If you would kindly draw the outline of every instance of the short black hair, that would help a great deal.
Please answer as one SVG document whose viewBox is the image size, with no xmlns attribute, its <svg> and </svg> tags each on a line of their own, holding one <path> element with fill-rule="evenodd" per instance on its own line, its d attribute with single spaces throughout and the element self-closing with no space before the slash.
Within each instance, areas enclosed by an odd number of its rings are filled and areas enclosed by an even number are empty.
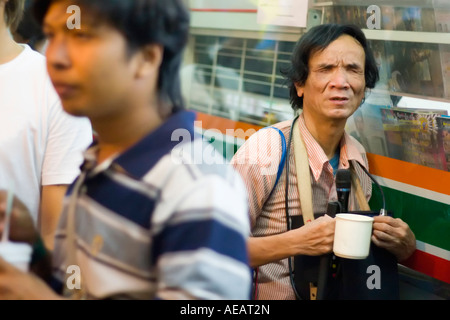
<svg viewBox="0 0 450 320">
<path fill-rule="evenodd" d="M 11 32 L 15 32 L 15 31 L 21 20 L 23 16 L 23 12 L 24 8 L 25 0 L 10 0 L 6 2 L 5 6 L 4 17 L 6 24 L 9 28 Z"/>
<path fill-rule="evenodd" d="M 18 26 L 16 30 L 16 34 L 18 34 L 32 49 L 36 50 L 36 44 L 40 41 L 45 40 L 45 35 L 43 34 L 41 26 L 37 23 L 31 11 L 31 0 L 26 0 L 25 3 L 24 15 Z"/>
<path fill-rule="evenodd" d="M 188 40 L 190 19 L 188 11 L 182 0 L 72 0 L 71 4 L 78 5 L 82 8 L 89 8 L 98 21 L 106 23 L 123 34 L 127 41 L 128 49 L 130 53 L 148 44 L 155 43 L 164 46 L 164 54 L 162 63 L 159 70 L 158 89 L 160 99 L 171 106 L 171 114 L 184 108 L 182 96 L 179 72 L 182 62 L 183 52 Z M 35 0 L 33 11 L 37 21 L 42 25 L 45 16 L 50 6 L 55 0 Z"/>
<path fill-rule="evenodd" d="M 303 108 L 303 97 L 298 97 L 295 84 L 304 85 L 307 79 L 309 72 L 309 68 L 308 64 L 312 54 L 323 50 L 335 40 L 343 35 L 349 35 L 359 42 L 363 48 L 365 53 L 365 78 L 366 88 L 374 88 L 379 78 L 379 73 L 373 53 L 369 46 L 366 38 L 363 32 L 358 26 L 350 24 L 322 24 L 312 28 L 299 38 L 296 44 L 291 57 L 291 65 L 285 69 L 281 71 L 286 79 L 290 94 L 290 102 L 292 107 L 295 111 Z"/>
</svg>

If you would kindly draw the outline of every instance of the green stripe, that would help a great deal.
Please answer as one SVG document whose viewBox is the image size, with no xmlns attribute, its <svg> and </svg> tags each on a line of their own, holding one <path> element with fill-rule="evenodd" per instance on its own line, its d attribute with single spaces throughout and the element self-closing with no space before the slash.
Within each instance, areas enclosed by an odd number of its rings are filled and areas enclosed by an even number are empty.
<svg viewBox="0 0 450 320">
<path fill-rule="evenodd" d="M 400 218 L 408 224 L 415 235 L 416 239 L 431 245 L 450 251 L 450 206 L 446 204 L 386 187 L 382 187 L 386 200 L 386 207 L 388 211 L 392 211 L 394 217 Z M 230 155 L 237 151 L 238 146 L 221 141 L 215 141 L 215 145 L 223 143 L 219 150 L 222 150 L 227 160 L 231 160 Z M 379 210 L 382 205 L 381 195 L 376 186 L 374 185 L 371 199 L 369 203 L 373 210 Z M 228 149 L 228 153 L 224 152 Z"/>
<path fill-rule="evenodd" d="M 386 207 L 388 211 L 392 211 L 395 218 L 400 218 L 408 224 L 415 235 L 417 240 L 427 243 L 446 250 L 450 250 L 450 205 L 438 202 L 386 187 L 382 187 L 386 200 Z M 382 205 L 381 195 L 376 186 L 374 185 L 371 199 L 369 203 L 372 209 L 378 210 Z"/>
</svg>

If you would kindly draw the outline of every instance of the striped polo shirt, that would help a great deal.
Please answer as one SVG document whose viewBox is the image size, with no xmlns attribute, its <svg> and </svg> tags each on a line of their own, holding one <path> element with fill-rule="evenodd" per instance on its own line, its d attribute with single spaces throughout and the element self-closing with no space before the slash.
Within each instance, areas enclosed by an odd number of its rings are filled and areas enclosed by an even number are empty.
<svg viewBox="0 0 450 320">
<path fill-rule="evenodd" d="M 252 135 L 238 150 L 231 162 L 244 179 L 248 193 L 252 237 L 259 237 L 280 234 L 287 230 L 285 207 L 285 200 L 286 180 L 285 167 L 276 187 L 275 182 L 282 153 L 281 135 L 274 129 L 265 128 Z M 310 171 L 310 177 L 305 177 L 305 181 L 311 185 L 313 207 L 314 213 L 326 213 L 328 201 L 337 201 L 337 195 L 332 167 L 323 150 L 307 129 L 302 114 L 298 117 L 300 134 L 303 138 L 309 159 Z M 267 264 L 258 268 L 258 299 L 296 299 L 289 279 L 288 258 L 277 262 Z M 367 158 L 363 147 L 352 137 L 345 133 L 340 144 L 340 150 L 339 169 L 348 169 L 352 160 L 358 162 L 368 169 Z M 290 216 L 298 216 L 302 214 L 297 183 L 297 179 L 293 143 L 290 144 L 288 204 Z M 354 167 L 361 182 L 362 189 L 368 200 L 371 196 L 372 188 L 371 180 L 355 162 Z M 289 120 L 272 125 L 282 131 L 288 144 L 292 120 Z M 352 186 L 351 196 L 349 200 L 349 211 L 359 210 L 354 191 Z M 267 199 L 270 193 L 275 186 L 271 197 Z"/>
<path fill-rule="evenodd" d="M 70 280 L 73 287 L 75 277 L 70 278 L 75 272 L 69 266 L 79 266 L 81 278 L 81 289 L 88 299 L 191 299 L 249 299 L 251 287 L 251 276 L 246 248 L 246 239 L 250 233 L 245 185 L 240 177 L 231 166 L 200 137 L 194 137 L 194 113 L 181 111 L 169 118 L 164 124 L 126 151 L 98 165 L 95 161 L 95 145 L 86 151 L 83 170 L 86 174 L 80 188 L 71 187 L 65 199 L 64 209 L 55 238 L 54 263 L 54 274 L 63 286 Z M 71 202 L 75 211 L 73 225 L 68 222 Z M 74 241 L 67 241 L 70 230 L 75 232 Z M 72 193 L 79 194 L 72 203 L 70 199 Z M 74 252 L 75 261 L 71 261 L 69 252 Z"/>
</svg>

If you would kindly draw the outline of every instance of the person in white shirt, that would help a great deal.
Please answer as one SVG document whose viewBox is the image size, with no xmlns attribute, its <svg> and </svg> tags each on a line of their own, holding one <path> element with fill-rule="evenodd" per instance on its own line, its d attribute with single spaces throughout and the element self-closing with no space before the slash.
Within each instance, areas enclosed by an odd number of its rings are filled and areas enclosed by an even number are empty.
<svg viewBox="0 0 450 320">
<path fill-rule="evenodd" d="M 77 177 L 82 160 L 82 153 L 92 142 L 92 128 L 88 119 L 70 116 L 63 110 L 59 99 L 48 76 L 45 57 L 25 44 L 19 44 L 13 40 L 11 34 L 20 22 L 25 0 L 0 0 L 0 170 L 0 189 L 13 188 L 16 195 L 27 207 L 31 213 L 35 223 L 41 231 L 45 242 L 48 248 L 53 248 L 53 237 L 67 187 Z"/>
</svg>

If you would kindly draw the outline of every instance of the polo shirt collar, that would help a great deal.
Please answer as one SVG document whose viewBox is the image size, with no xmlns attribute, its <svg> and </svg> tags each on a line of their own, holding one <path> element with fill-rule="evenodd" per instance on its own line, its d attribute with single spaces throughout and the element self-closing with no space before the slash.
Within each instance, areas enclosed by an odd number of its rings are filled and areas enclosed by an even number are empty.
<svg viewBox="0 0 450 320">
<path fill-rule="evenodd" d="M 194 128 L 195 113 L 190 111 L 179 111 L 166 120 L 162 125 L 153 131 L 123 153 L 109 159 L 100 165 L 96 167 L 96 159 L 97 147 L 95 144 L 84 153 L 85 159 L 83 166 L 93 170 L 93 174 L 99 171 L 105 170 L 113 164 L 118 165 L 128 173 L 137 178 L 141 178 L 164 156 L 170 153 L 173 148 L 181 143 L 188 142 L 183 140 L 184 137 L 189 137 L 189 141 L 193 140 L 195 135 Z M 174 133 L 179 129 L 180 135 Z"/>
</svg>

